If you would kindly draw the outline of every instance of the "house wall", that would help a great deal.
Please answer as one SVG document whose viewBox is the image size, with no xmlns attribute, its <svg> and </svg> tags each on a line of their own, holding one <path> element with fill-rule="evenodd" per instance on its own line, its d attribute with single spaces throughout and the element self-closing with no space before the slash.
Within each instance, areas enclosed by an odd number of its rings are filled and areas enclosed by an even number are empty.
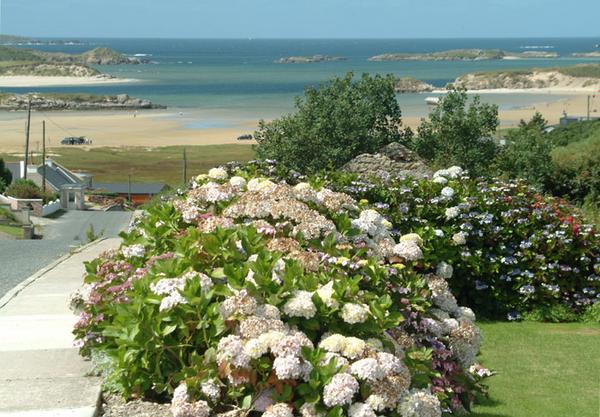
<svg viewBox="0 0 600 417">
<path fill-rule="evenodd" d="M 43 207 L 42 199 L 19 199 L 8 196 L 1 196 L 0 203 L 10 205 L 11 211 L 21 211 L 27 209 L 32 208 L 31 214 L 35 216 L 42 217 Z"/>
</svg>

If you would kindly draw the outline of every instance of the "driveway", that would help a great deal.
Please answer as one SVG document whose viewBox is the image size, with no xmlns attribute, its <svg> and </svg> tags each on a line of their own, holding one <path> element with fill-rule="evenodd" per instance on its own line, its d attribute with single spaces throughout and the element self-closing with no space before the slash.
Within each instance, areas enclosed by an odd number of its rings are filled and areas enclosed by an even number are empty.
<svg viewBox="0 0 600 417">
<path fill-rule="evenodd" d="M 89 242 L 85 234 L 92 224 L 96 235 L 103 232 L 102 237 L 117 237 L 119 232 L 125 229 L 129 223 L 133 212 L 68 211 L 56 219 L 40 219 L 41 226 L 38 227 L 44 236 L 42 240 L 0 240 L 0 298 L 9 290 L 39 270 L 65 254 L 69 253 L 70 249 Z"/>
</svg>

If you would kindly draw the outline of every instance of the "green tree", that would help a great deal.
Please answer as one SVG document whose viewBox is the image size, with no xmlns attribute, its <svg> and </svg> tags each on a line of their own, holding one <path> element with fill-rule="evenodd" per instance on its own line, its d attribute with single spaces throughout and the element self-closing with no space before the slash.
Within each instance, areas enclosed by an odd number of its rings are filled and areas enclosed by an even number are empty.
<svg viewBox="0 0 600 417">
<path fill-rule="evenodd" d="M 12 175 L 11 171 L 6 168 L 4 160 L 0 157 L 0 192 L 1 194 L 10 183 L 11 185 L 12 179 Z"/>
<path fill-rule="evenodd" d="M 395 96 L 393 76 L 370 76 L 364 73 L 359 80 L 354 79 L 353 74 L 349 72 L 345 77 L 333 79 L 317 88 L 310 87 L 305 90 L 304 97 L 296 98 L 296 112 L 270 122 L 260 121 L 255 137 L 258 143 L 257 150 L 258 157 L 262 159 L 273 159 L 290 168 L 309 173 L 329 168 L 338 168 L 359 154 L 375 152 L 385 145 L 402 140 L 401 121 L 401 112 Z"/>
<path fill-rule="evenodd" d="M 438 167 L 447 167 L 453 165 L 458 165 L 469 170 L 474 175 L 480 175 L 486 172 L 497 151 L 497 146 L 493 137 L 499 124 L 498 117 L 498 106 L 489 104 L 481 103 L 479 96 L 475 96 L 470 100 L 465 90 L 453 90 L 440 100 L 440 104 L 432 110 L 428 118 L 423 120 L 413 141 L 412 145 L 418 154 Z"/>
<path fill-rule="evenodd" d="M 522 120 L 518 128 L 509 131 L 506 136 L 506 146 L 502 149 L 497 158 L 497 166 L 503 175 L 509 178 L 521 178 L 525 179 L 533 185 L 546 189 L 553 174 L 553 166 L 551 154 L 552 145 L 543 131 L 547 124 L 540 113 L 536 113 L 530 121 L 526 122 Z"/>
</svg>

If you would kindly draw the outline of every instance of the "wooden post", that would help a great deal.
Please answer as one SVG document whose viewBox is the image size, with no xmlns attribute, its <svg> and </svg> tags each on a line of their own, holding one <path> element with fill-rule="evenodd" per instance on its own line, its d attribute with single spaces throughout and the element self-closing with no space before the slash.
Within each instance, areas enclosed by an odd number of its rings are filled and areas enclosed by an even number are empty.
<svg viewBox="0 0 600 417">
<path fill-rule="evenodd" d="M 587 119 L 588 121 L 591 120 L 590 117 L 590 103 L 591 97 L 589 94 L 587 97 Z"/>
<path fill-rule="evenodd" d="M 184 187 L 187 183 L 187 163 L 186 148 L 184 148 L 183 151 L 183 181 Z"/>
<path fill-rule="evenodd" d="M 29 153 L 29 144 L 30 134 L 31 112 L 31 97 L 29 97 L 28 104 L 28 113 L 27 117 L 26 134 L 25 155 L 25 162 L 24 179 L 27 179 L 27 173 Z"/>
<path fill-rule="evenodd" d="M 131 174 L 128 174 L 128 198 L 130 204 L 132 200 L 131 197 Z"/>
<path fill-rule="evenodd" d="M 42 186 L 43 194 L 45 194 L 46 190 L 46 161 L 45 163 L 46 157 L 46 130 L 45 119 L 42 123 L 42 178 Z"/>
</svg>

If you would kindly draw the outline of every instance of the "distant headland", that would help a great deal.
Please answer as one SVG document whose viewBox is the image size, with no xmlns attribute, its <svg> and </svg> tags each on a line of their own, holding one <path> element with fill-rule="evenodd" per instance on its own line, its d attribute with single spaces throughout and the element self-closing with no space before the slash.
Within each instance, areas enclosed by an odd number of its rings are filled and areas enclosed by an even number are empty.
<svg viewBox="0 0 600 417">
<path fill-rule="evenodd" d="M 466 61 L 489 60 L 516 59 L 529 59 L 558 58 L 559 54 L 555 52 L 541 51 L 509 52 L 497 49 L 458 49 L 445 51 L 424 53 L 389 53 L 377 55 L 370 57 L 368 61 L 401 61 L 406 60 L 429 61 Z"/>
<path fill-rule="evenodd" d="M 285 57 L 275 61 L 275 63 L 280 64 L 297 64 L 316 63 L 325 62 L 340 61 L 344 61 L 348 59 L 340 56 L 316 55 L 312 56 L 295 56 Z"/>
</svg>

